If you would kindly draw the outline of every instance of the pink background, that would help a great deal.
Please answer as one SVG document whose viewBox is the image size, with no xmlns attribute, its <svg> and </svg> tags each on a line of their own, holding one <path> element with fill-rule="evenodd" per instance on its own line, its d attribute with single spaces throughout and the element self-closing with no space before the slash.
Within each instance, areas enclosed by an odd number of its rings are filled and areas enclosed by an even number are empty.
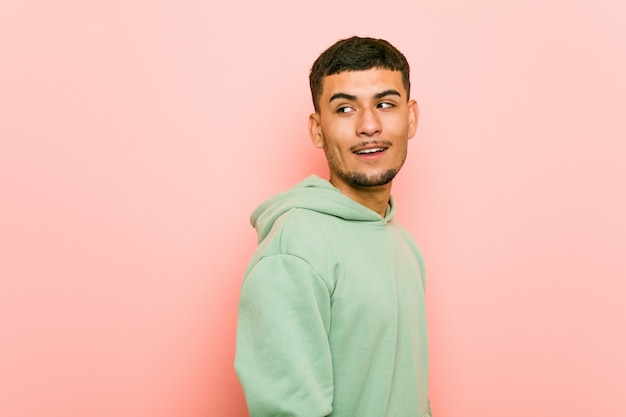
<svg viewBox="0 0 626 417">
<path fill-rule="evenodd" d="M 431 343 L 431 397 L 436 417 L 625 416 L 626 339 L 624 330 L 626 281 L 626 7 L 621 0 L 544 1 L 456 0 L 329 2 L 259 1 L 23 1 L 1 2 L 0 20 L 0 416 L 98 417 L 245 416 L 247 409 L 232 367 L 238 293 L 241 277 L 256 240 L 247 216 L 260 201 L 311 173 L 326 175 L 323 155 L 309 144 L 305 121 L 312 110 L 307 83 L 308 69 L 319 53 L 336 40 L 354 34 L 387 38 L 405 53 L 412 65 L 413 95 L 421 105 L 421 124 L 411 143 L 408 162 L 394 186 L 401 221 L 415 233 L 428 263 L 427 297 Z"/>
</svg>

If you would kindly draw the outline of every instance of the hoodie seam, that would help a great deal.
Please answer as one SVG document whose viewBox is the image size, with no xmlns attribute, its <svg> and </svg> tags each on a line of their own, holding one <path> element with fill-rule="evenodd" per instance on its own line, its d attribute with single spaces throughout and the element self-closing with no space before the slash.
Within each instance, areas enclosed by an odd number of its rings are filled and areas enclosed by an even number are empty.
<svg viewBox="0 0 626 417">
<path fill-rule="evenodd" d="M 328 291 L 329 297 L 332 296 L 332 288 L 330 288 L 319 272 L 314 268 L 312 266 L 309 261 L 308 261 L 302 257 L 295 254 L 289 253 L 275 253 L 277 254 L 265 255 L 258 259 L 258 263 L 265 259 L 270 259 L 276 257 L 292 257 L 298 259 L 304 263 L 313 273 L 316 279 L 325 286 Z"/>
</svg>

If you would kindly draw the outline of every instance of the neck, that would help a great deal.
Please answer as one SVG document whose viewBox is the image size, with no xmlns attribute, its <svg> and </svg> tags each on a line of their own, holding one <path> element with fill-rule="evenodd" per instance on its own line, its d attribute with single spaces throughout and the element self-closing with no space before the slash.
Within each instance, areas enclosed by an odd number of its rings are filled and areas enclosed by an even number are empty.
<svg viewBox="0 0 626 417">
<path fill-rule="evenodd" d="M 348 185 L 340 181 L 338 181 L 331 176 L 330 180 L 331 184 L 337 188 L 340 192 L 358 203 L 377 213 L 384 218 L 386 214 L 391 192 L 391 182 L 384 185 L 373 187 L 357 187 Z"/>
</svg>

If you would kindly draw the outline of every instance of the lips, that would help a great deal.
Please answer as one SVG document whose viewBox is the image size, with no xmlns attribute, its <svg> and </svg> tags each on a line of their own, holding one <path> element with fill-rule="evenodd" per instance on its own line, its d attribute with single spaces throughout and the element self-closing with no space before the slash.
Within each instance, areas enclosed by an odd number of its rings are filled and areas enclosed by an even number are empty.
<svg viewBox="0 0 626 417">
<path fill-rule="evenodd" d="M 391 146 L 391 142 L 381 141 L 374 141 L 370 142 L 363 142 L 353 146 L 350 151 L 358 155 L 371 155 L 384 152 Z"/>
<path fill-rule="evenodd" d="M 376 153 L 383 152 L 387 149 L 386 148 L 378 147 L 374 147 L 376 148 L 371 148 L 359 150 L 354 152 L 355 153 L 359 155 L 371 154 Z"/>
</svg>

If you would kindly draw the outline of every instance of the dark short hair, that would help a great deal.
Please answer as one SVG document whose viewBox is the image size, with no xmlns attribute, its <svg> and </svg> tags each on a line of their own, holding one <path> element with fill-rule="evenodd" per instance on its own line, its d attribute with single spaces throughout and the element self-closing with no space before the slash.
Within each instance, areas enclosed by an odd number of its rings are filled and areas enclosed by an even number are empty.
<svg viewBox="0 0 626 417">
<path fill-rule="evenodd" d="M 403 54 L 386 40 L 354 36 L 349 38 L 338 41 L 323 52 L 314 63 L 310 71 L 309 80 L 313 103 L 316 112 L 319 112 L 319 99 L 323 90 L 323 81 L 326 76 L 337 74 L 348 71 L 362 71 L 374 68 L 401 71 L 402 79 L 408 98 L 410 94 L 410 70 L 408 62 Z"/>
</svg>

